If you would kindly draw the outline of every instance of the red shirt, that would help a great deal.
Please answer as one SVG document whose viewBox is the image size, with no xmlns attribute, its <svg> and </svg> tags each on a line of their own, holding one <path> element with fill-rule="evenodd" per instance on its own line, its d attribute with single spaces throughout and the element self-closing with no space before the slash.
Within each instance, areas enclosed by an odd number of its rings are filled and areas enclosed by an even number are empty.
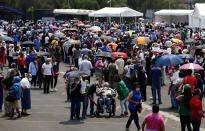
<svg viewBox="0 0 205 131">
<path fill-rule="evenodd" d="M 202 118 L 203 117 L 199 115 L 198 112 L 198 111 L 202 111 L 203 113 L 203 109 L 201 101 L 197 98 L 195 97 L 193 97 L 190 102 L 190 107 L 192 116 L 198 120 L 201 120 Z"/>
<path fill-rule="evenodd" d="M 191 87 L 191 92 L 194 93 L 194 86 L 198 85 L 197 84 L 197 81 L 195 77 L 191 75 L 186 76 L 183 80 L 183 85 L 189 84 Z"/>
<path fill-rule="evenodd" d="M 20 66 L 24 66 L 25 64 L 26 58 L 24 56 L 23 58 L 20 56 L 18 56 L 18 60 L 17 64 Z"/>
</svg>

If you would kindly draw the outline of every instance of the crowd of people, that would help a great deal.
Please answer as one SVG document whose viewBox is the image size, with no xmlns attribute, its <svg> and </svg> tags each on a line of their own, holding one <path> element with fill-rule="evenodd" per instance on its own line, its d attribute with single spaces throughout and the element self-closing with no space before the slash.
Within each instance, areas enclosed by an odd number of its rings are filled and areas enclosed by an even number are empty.
<svg viewBox="0 0 205 131">
<path fill-rule="evenodd" d="M 163 118 L 158 114 L 159 110 L 159 105 L 163 103 L 161 96 L 161 86 L 169 86 L 170 104 L 172 110 L 178 109 L 179 111 L 181 126 L 181 130 L 184 131 L 187 125 L 188 131 L 192 130 L 190 124 L 192 123 L 194 131 L 198 131 L 200 127 L 201 119 L 204 115 L 202 105 L 202 101 L 204 94 L 204 83 L 205 81 L 204 70 L 179 70 L 181 65 L 189 63 L 193 63 L 205 68 L 205 51 L 203 48 L 205 44 L 205 30 L 192 31 L 194 30 L 187 28 L 182 24 L 173 24 L 169 25 L 164 23 L 146 23 L 140 22 L 136 24 L 129 22 L 122 24 L 115 22 L 109 23 L 97 23 L 99 26 L 94 26 L 96 23 L 86 21 L 82 22 L 78 20 L 61 21 L 49 22 L 49 21 L 38 23 L 20 21 L 13 21 L 7 25 L 2 25 L 0 31 L 13 39 L 12 40 L 2 39 L 0 43 L 1 48 L 0 52 L 1 78 L 0 109 L 2 112 L 2 105 L 4 100 L 5 115 L 13 117 L 15 109 L 19 118 L 22 115 L 29 115 L 27 110 L 31 108 L 30 88 L 42 88 L 43 83 L 43 93 L 47 94 L 51 92 L 57 91 L 57 87 L 60 61 L 70 65 L 64 76 L 66 87 L 67 97 L 67 101 L 71 102 L 71 112 L 70 119 L 80 119 L 81 101 L 82 103 L 82 119 L 86 119 L 88 104 L 90 100 L 90 114 L 92 117 L 107 112 L 110 116 L 115 114 L 115 106 L 117 98 L 120 102 L 121 112 L 120 117 L 125 118 L 130 113 L 129 119 L 125 127 L 127 131 L 133 119 L 139 131 L 141 128 L 139 122 L 138 115 L 141 111 L 143 107 L 142 102 L 146 102 L 150 96 L 153 100 L 153 113 L 146 116 L 142 124 L 142 131 L 146 125 L 147 130 L 165 130 L 165 126 L 163 122 Z M 156 62 L 159 58 L 169 54 L 182 55 L 183 63 L 166 66 L 157 66 Z M 147 95 L 147 85 L 151 85 L 152 96 Z M 9 72 L 5 74 L 5 69 L 3 68 L 8 61 Z M 170 77 L 170 85 L 165 81 Z M 99 98 L 94 100 L 95 92 Z"/>
</svg>

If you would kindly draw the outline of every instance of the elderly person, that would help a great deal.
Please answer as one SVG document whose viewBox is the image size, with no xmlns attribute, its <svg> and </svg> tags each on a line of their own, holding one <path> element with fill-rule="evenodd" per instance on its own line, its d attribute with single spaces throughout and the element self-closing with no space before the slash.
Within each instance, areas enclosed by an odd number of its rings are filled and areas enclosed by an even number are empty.
<svg viewBox="0 0 205 131">
<path fill-rule="evenodd" d="M 88 79 L 90 82 L 91 69 L 93 68 L 92 63 L 88 60 L 88 56 L 86 54 L 84 57 L 84 61 L 83 59 L 79 66 L 79 71 L 83 74 L 88 75 Z"/>
<path fill-rule="evenodd" d="M 38 63 L 36 58 L 34 58 L 34 61 L 29 64 L 29 72 L 32 76 L 31 86 L 33 84 L 34 84 L 34 88 L 37 88 L 36 84 L 37 80 L 37 75 L 39 68 Z"/>
<path fill-rule="evenodd" d="M 31 109 L 31 97 L 30 90 L 31 86 L 30 82 L 29 82 L 32 77 L 33 76 L 29 73 L 27 74 L 25 74 L 25 78 L 23 78 L 20 82 L 21 86 L 23 90 L 23 96 L 21 101 L 22 107 L 22 115 L 29 115 L 27 112 L 28 109 Z"/>
</svg>

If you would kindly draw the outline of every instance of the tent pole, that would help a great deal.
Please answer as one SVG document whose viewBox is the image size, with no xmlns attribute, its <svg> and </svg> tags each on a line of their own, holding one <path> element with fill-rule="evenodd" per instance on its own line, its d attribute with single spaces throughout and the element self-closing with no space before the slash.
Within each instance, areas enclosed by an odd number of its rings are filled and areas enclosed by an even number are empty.
<svg viewBox="0 0 205 131">
<path fill-rule="evenodd" d="M 136 26 L 136 15 L 135 17 L 135 28 Z"/>
</svg>

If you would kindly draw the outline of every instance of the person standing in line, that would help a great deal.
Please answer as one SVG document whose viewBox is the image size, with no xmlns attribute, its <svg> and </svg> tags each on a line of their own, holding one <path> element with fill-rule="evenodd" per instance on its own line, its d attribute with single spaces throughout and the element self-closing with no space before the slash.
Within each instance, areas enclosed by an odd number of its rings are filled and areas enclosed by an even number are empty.
<svg viewBox="0 0 205 131">
<path fill-rule="evenodd" d="M 175 86 L 177 83 L 178 78 L 179 80 L 179 72 L 178 68 L 180 67 L 176 66 L 172 67 L 175 69 L 173 69 L 174 71 L 171 77 L 170 77 L 172 84 L 171 83 L 172 88 L 171 86 L 171 92 L 170 96 L 171 100 L 171 106 L 172 104 L 171 109 L 177 109 L 178 105 L 177 106 L 177 102 L 174 98 L 174 97 L 176 93 L 176 86 Z"/>
<path fill-rule="evenodd" d="M 146 124 L 146 129 L 145 131 L 165 131 L 165 126 L 164 121 L 162 116 L 158 114 L 159 112 L 159 106 L 157 105 L 153 105 L 152 110 L 153 113 L 151 113 L 146 116 L 145 117 L 145 118 L 142 124 L 142 131 L 144 131 L 144 130 Z"/>
<path fill-rule="evenodd" d="M 139 67 L 139 71 L 137 72 L 138 80 L 138 81 L 140 85 L 140 89 L 142 97 L 142 100 L 145 101 L 147 100 L 146 91 L 146 86 L 147 76 L 144 70 L 143 71 L 143 67 L 141 64 Z"/>
<path fill-rule="evenodd" d="M 123 60 L 121 55 L 118 55 L 118 58 L 115 62 L 116 66 L 117 64 L 118 70 L 118 74 L 121 78 L 122 80 L 123 78 L 124 74 L 123 76 L 124 68 L 124 62 L 125 64 L 124 60 Z"/>
<path fill-rule="evenodd" d="M 193 131 L 200 131 L 200 128 L 202 117 L 205 117 L 204 110 L 203 112 L 202 102 L 200 100 L 201 94 L 201 90 L 199 89 L 195 89 L 194 91 L 194 95 L 191 100 L 190 102 L 191 116 L 191 122 L 193 127 Z"/>
<path fill-rule="evenodd" d="M 188 74 L 185 78 L 184 76 L 183 85 L 189 84 L 191 87 L 191 91 L 193 95 L 194 91 L 194 90 L 197 84 L 197 81 L 195 77 L 193 76 L 192 75 L 192 70 L 188 69 L 190 70 L 187 70 L 187 74 Z"/>
<path fill-rule="evenodd" d="M 150 76 L 152 80 L 152 84 L 153 96 L 153 104 L 156 104 L 156 92 L 158 95 L 159 104 L 162 104 L 161 99 L 161 79 L 162 73 L 160 68 L 155 66 L 153 67 L 152 68 L 150 72 Z"/>
<path fill-rule="evenodd" d="M 3 100 L 3 88 L 1 84 L 0 86 L 0 112 L 2 112 Z M 2 74 L 0 74 L 0 81 L 4 79 L 2 78 L 4 78 Z"/>
<path fill-rule="evenodd" d="M 29 115 L 27 112 L 27 110 L 31 109 L 31 95 L 30 91 L 31 85 L 29 81 L 31 80 L 32 76 L 29 72 L 28 74 L 25 74 L 25 78 L 23 78 L 20 82 L 20 84 L 23 90 L 23 96 L 21 100 L 22 108 L 22 115 Z"/>
<path fill-rule="evenodd" d="M 53 68 L 53 76 L 51 82 L 52 86 L 54 89 L 54 91 L 57 91 L 56 85 L 57 85 L 59 73 L 59 62 L 57 62 L 55 56 L 52 60 L 54 61 L 52 62 Z"/>
<path fill-rule="evenodd" d="M 133 88 L 133 89 L 130 93 L 128 97 L 128 101 L 129 103 L 128 107 L 130 112 L 130 116 L 127 122 L 126 127 L 126 131 L 130 131 L 129 128 L 133 120 L 134 120 L 136 126 L 138 131 L 140 130 L 140 126 L 139 121 L 138 112 L 140 112 L 142 107 L 141 102 L 142 97 L 140 91 L 140 87 L 138 82 L 135 82 Z"/>
<path fill-rule="evenodd" d="M 83 74 L 89 75 L 88 76 L 88 81 L 90 82 L 91 69 L 93 68 L 92 63 L 88 60 L 88 56 L 86 55 L 85 54 L 84 59 L 80 64 L 79 67 L 79 71 Z"/>
<path fill-rule="evenodd" d="M 31 87 L 33 83 L 34 84 L 34 88 L 37 88 L 36 83 L 37 85 L 37 75 L 39 68 L 38 63 L 36 58 L 34 58 L 34 61 L 29 64 L 29 72 L 32 76 Z"/>
<path fill-rule="evenodd" d="M 79 67 L 78 64 L 78 60 L 80 56 L 80 51 L 81 53 L 79 46 L 80 45 L 75 45 L 76 47 L 73 53 L 73 55 L 75 66 L 76 67 L 78 68 Z"/>
<path fill-rule="evenodd" d="M 114 89 L 115 89 L 115 83 L 114 85 L 115 81 L 115 76 L 116 76 L 118 72 L 118 68 L 116 64 L 115 65 L 115 60 L 112 59 L 109 65 L 108 64 L 109 76 L 109 83 L 111 88 Z"/>
<path fill-rule="evenodd" d="M 185 84 L 187 85 L 183 86 L 183 90 L 184 90 L 183 94 L 180 95 L 175 98 L 178 102 L 179 104 L 179 108 L 178 112 L 179 111 L 181 126 L 181 131 L 185 131 L 185 127 L 187 126 L 188 131 L 192 131 L 191 128 L 191 119 L 190 119 L 191 117 L 190 104 L 189 104 L 192 97 L 191 90 L 191 86 L 189 84 Z"/>
<path fill-rule="evenodd" d="M 81 87 L 80 80 L 77 76 L 74 81 L 74 83 L 72 83 L 71 88 L 71 98 L 70 96 L 71 102 L 71 113 L 70 120 L 73 120 L 75 116 L 77 119 L 80 119 L 80 112 L 81 102 L 80 104 L 81 96 L 81 92 L 80 94 Z"/>
<path fill-rule="evenodd" d="M 129 94 L 129 90 L 126 86 L 126 85 L 123 80 L 121 80 L 120 76 L 116 76 L 117 88 L 116 87 L 118 95 L 118 99 L 120 100 L 121 111 L 121 115 L 119 116 L 124 117 L 128 115 L 127 98 Z"/>
<path fill-rule="evenodd" d="M 12 106 L 10 117 L 13 117 L 14 116 L 14 112 L 15 108 L 17 113 L 18 113 L 18 118 L 22 117 L 21 116 L 20 107 L 20 101 L 23 95 L 22 93 L 22 89 L 20 83 L 21 80 L 20 77 L 17 76 L 13 77 L 13 79 L 14 83 L 10 89 L 9 94 L 14 96 L 14 100 L 15 98 L 14 102 L 11 102 L 11 106 Z"/>
<path fill-rule="evenodd" d="M 51 58 L 47 58 L 46 62 L 42 65 L 42 72 L 44 80 L 44 94 L 45 94 L 48 93 L 46 94 L 51 93 L 49 91 L 49 87 L 51 82 L 53 71 L 51 61 L 50 63 Z M 52 89 L 51 91 L 53 91 Z"/>
</svg>

